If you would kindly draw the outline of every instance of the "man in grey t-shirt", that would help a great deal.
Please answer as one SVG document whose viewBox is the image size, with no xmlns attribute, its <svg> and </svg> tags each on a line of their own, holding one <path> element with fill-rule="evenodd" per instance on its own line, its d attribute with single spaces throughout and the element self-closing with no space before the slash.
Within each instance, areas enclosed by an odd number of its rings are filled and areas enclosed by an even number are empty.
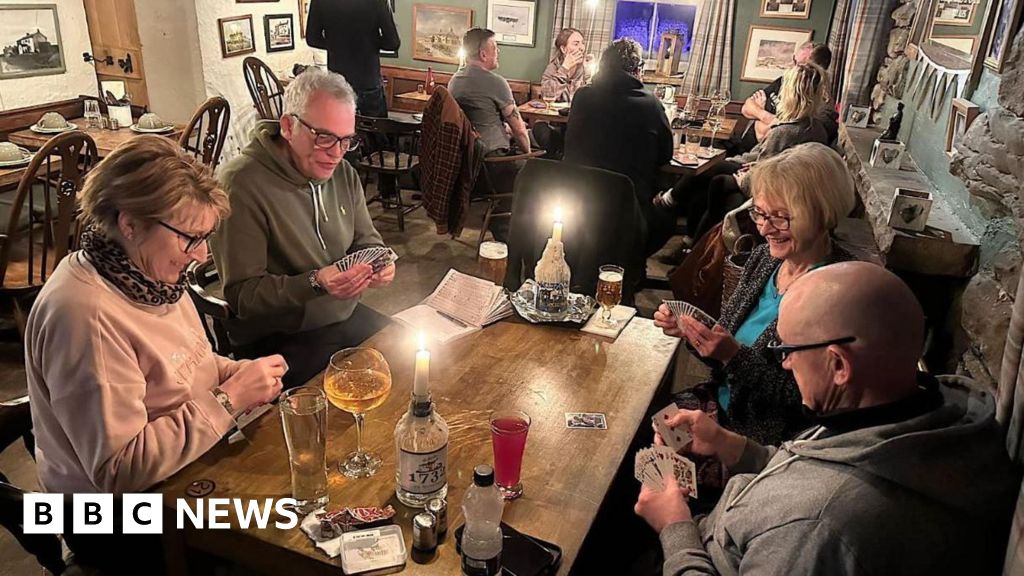
<svg viewBox="0 0 1024 576">
<path fill-rule="evenodd" d="M 467 66 L 452 76 L 447 87 L 478 133 L 487 153 L 510 148 L 510 138 L 505 126 L 507 122 L 519 153 L 529 153 L 530 141 L 525 123 L 520 116 L 508 81 L 492 71 L 498 68 L 498 50 L 493 31 L 480 28 L 474 28 L 467 31 L 462 42 L 467 55 Z"/>
</svg>

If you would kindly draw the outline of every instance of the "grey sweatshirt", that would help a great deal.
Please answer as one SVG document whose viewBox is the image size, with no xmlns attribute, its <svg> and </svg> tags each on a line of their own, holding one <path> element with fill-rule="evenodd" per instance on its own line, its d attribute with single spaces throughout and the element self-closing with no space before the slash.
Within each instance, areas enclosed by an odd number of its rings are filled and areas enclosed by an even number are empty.
<svg viewBox="0 0 1024 576">
<path fill-rule="evenodd" d="M 345 160 L 340 163 L 331 178 L 325 181 L 309 180 L 294 167 L 286 151 L 280 146 L 279 125 L 277 121 L 262 121 L 256 125 L 251 142 L 242 153 L 223 168 L 220 179 L 229 195 L 232 213 L 221 225 L 212 242 L 215 260 L 224 286 L 225 297 L 236 317 L 225 323 L 232 341 L 236 345 L 248 344 L 276 333 L 292 333 L 310 330 L 349 319 L 358 299 L 339 300 L 327 295 L 316 295 L 308 280 L 309 273 L 343 258 L 352 248 L 384 244 L 367 211 L 363 189 L 355 169 Z"/>
<path fill-rule="evenodd" d="M 1001 565 L 1019 477 L 1013 472 L 994 413 L 994 402 L 989 394 L 967 390 L 959 377 L 940 377 L 943 406 L 900 423 L 875 426 L 827 437 L 818 426 L 776 449 L 749 442 L 716 508 L 698 523 L 678 522 L 665 528 L 660 536 L 665 556 L 664 575 L 731 574 L 826 574 L 831 575 L 988 574 Z"/>
</svg>

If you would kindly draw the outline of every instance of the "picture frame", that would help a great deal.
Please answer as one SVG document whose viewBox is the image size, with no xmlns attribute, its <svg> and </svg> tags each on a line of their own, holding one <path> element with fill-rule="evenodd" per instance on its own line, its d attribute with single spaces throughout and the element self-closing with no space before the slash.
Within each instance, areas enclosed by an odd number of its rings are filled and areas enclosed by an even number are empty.
<svg viewBox="0 0 1024 576">
<path fill-rule="evenodd" d="M 305 39 L 305 31 L 309 13 L 309 9 L 311 0 L 297 0 L 298 4 L 299 27 L 300 37 Z"/>
<path fill-rule="evenodd" d="M 809 19 L 812 0 L 761 0 L 760 17 L 768 18 Z"/>
<path fill-rule="evenodd" d="M 804 29 L 751 25 L 749 30 L 741 74 L 741 80 L 750 82 L 771 83 L 792 66 L 793 54 L 800 45 L 812 39 L 814 31 Z"/>
<path fill-rule="evenodd" d="M 956 156 L 955 144 L 961 140 L 968 129 L 980 112 L 980 107 L 966 99 L 958 98 L 952 100 L 947 130 L 945 152 L 950 159 Z"/>
<path fill-rule="evenodd" d="M 926 227 L 933 200 L 931 192 L 897 187 L 894 192 L 893 200 L 890 206 L 887 224 L 893 228 L 917 232 L 923 231 Z"/>
<path fill-rule="evenodd" d="M 412 21 L 413 31 L 413 59 L 418 60 L 445 63 L 458 65 L 462 37 L 468 29 L 472 27 L 473 10 L 469 8 L 442 5 L 414 4 Z"/>
<path fill-rule="evenodd" d="M 974 53 L 974 49 L 976 42 L 976 37 L 969 35 L 945 35 L 941 36 L 930 36 L 931 41 L 948 47 L 962 53 L 970 55 Z"/>
<path fill-rule="evenodd" d="M 936 25 L 958 26 L 962 26 L 966 27 L 973 26 L 977 5 L 976 0 L 936 0 L 935 2 L 932 23 Z"/>
<path fill-rule="evenodd" d="M 1021 0 L 992 0 L 999 3 L 996 6 L 995 21 L 985 54 L 984 65 L 998 74 L 1002 72 L 1009 49 L 1019 21 L 1022 4 Z"/>
<path fill-rule="evenodd" d="M 905 144 L 900 141 L 891 141 L 876 139 L 874 142 L 872 152 L 870 158 L 870 164 L 872 167 L 892 170 L 899 170 L 901 166 L 902 157 L 905 151 Z"/>
<path fill-rule="evenodd" d="M 252 18 L 251 14 L 239 16 L 222 18 L 218 19 L 218 28 L 222 57 L 226 58 L 255 52 L 255 37 Z"/>
<path fill-rule="evenodd" d="M 845 122 L 847 126 L 859 128 L 865 128 L 868 126 L 871 116 L 871 108 L 867 106 L 850 105 L 847 107 L 846 122 Z"/>
<path fill-rule="evenodd" d="M 381 49 L 379 52 L 379 56 L 385 58 L 399 58 L 399 50 L 385 50 Z M 396 0 L 384 0 L 393 18 L 396 10 Z"/>
<path fill-rule="evenodd" d="M 57 4 L 22 4 L 18 5 L 0 4 L 0 48 L 0 79 L 22 78 L 63 74 L 67 71 L 63 43 L 61 39 Z"/>
<path fill-rule="evenodd" d="M 495 32 L 496 39 L 499 44 L 508 45 L 534 47 L 536 40 L 537 4 L 535 0 L 488 0 L 487 17 L 487 28 Z"/>
<path fill-rule="evenodd" d="M 290 13 L 284 14 L 274 14 L 264 15 L 264 21 L 265 43 L 267 52 L 275 52 L 291 50 L 295 49 L 294 30 L 294 16 Z"/>
</svg>

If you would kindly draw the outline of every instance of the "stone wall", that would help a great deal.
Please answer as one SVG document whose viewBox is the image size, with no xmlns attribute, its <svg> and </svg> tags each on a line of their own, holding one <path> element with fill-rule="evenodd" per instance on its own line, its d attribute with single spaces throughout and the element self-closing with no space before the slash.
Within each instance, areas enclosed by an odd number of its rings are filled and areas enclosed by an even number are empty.
<svg viewBox="0 0 1024 576">
<path fill-rule="evenodd" d="M 1021 197 L 1021 186 L 1024 180 L 1024 35 L 1018 32 L 1001 76 L 997 99 L 974 121 L 957 147 L 957 154 L 949 170 L 963 181 L 970 196 L 971 207 L 987 221 L 982 244 L 983 254 L 981 269 L 970 281 L 963 294 L 961 323 L 967 340 L 960 367 L 962 371 L 992 386 L 997 382 L 1003 349 L 1020 271 L 1024 207 Z"/>
<path fill-rule="evenodd" d="M 904 53 L 909 41 L 912 24 L 917 11 L 917 0 L 900 0 L 901 4 L 893 11 L 892 18 L 894 22 L 889 38 L 886 55 L 877 74 L 877 82 L 872 89 L 871 96 L 871 108 L 877 112 L 884 104 L 887 96 L 901 97 L 905 79 L 904 74 L 907 69 L 908 59 Z"/>
</svg>

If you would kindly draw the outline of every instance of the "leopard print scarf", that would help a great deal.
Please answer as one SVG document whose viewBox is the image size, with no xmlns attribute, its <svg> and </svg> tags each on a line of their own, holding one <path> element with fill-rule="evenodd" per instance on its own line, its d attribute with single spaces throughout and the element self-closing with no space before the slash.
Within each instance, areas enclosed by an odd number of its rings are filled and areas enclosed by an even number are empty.
<svg viewBox="0 0 1024 576">
<path fill-rule="evenodd" d="M 129 299 L 138 303 L 153 306 L 176 303 L 183 294 L 185 286 L 182 278 L 178 283 L 172 284 L 150 279 L 133 263 L 120 245 L 102 234 L 96 227 L 90 226 L 83 231 L 81 237 L 81 245 L 90 261 L 101 275 L 115 286 Z"/>
</svg>

